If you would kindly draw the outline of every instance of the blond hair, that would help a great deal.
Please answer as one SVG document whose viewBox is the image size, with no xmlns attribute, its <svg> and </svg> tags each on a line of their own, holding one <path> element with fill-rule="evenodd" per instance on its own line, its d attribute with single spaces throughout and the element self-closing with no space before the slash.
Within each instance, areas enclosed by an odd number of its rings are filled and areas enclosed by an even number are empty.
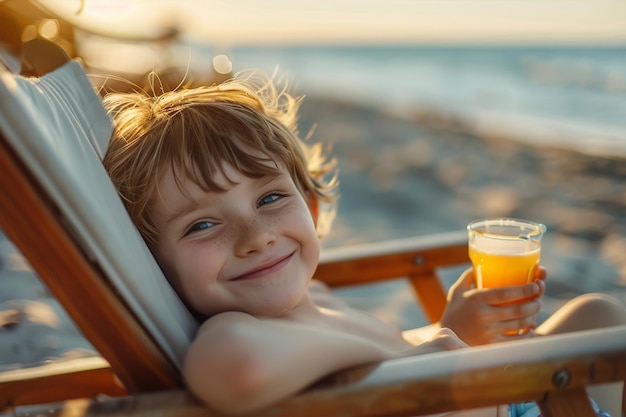
<svg viewBox="0 0 626 417">
<path fill-rule="evenodd" d="M 104 97 L 104 104 L 113 119 L 115 128 L 103 162 L 133 221 L 149 245 L 156 243 L 158 234 L 151 215 L 150 205 L 163 174 L 170 168 L 179 183 L 182 178 L 188 178 L 207 191 L 223 191 L 213 180 L 214 174 L 228 164 L 247 176 L 255 178 L 276 173 L 280 167 L 287 169 L 301 194 L 307 199 L 312 199 L 325 204 L 317 219 L 318 231 L 320 235 L 329 227 L 334 211 L 336 181 L 334 160 L 327 160 L 323 155 L 320 143 L 308 147 L 300 138 L 297 126 L 297 112 L 302 99 L 289 94 L 285 88 L 279 90 L 272 80 L 257 73 L 249 72 L 239 74 L 223 84 L 188 89 L 184 88 L 154 96 L 144 93 L 111 93 Z"/>
</svg>

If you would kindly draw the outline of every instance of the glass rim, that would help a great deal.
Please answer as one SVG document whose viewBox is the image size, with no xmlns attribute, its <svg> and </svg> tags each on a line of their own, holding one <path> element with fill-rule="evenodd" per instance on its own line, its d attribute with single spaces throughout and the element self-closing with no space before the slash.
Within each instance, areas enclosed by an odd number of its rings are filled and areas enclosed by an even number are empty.
<svg viewBox="0 0 626 417">
<path fill-rule="evenodd" d="M 522 239 L 527 240 L 536 239 L 540 239 L 547 229 L 544 224 L 529 220 L 507 217 L 495 217 L 493 218 L 486 218 L 474 220 L 468 223 L 467 228 L 468 232 L 478 234 L 482 236 L 500 239 Z M 487 230 L 488 226 L 514 227 L 517 226 L 528 226 L 530 232 L 509 235 L 491 232 Z M 480 227 L 484 227 L 481 231 Z"/>
</svg>

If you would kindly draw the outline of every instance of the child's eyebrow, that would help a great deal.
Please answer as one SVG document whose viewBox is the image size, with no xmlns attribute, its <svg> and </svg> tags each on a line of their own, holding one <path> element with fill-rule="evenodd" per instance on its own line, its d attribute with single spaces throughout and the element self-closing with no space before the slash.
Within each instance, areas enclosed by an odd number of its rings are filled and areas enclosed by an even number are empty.
<svg viewBox="0 0 626 417">
<path fill-rule="evenodd" d="M 257 179 L 261 185 L 264 185 L 272 182 L 278 179 L 284 178 L 286 174 L 282 172 L 277 172 L 273 173 L 269 173 Z"/>
<path fill-rule="evenodd" d="M 183 204 L 171 213 L 166 216 L 165 221 L 166 225 L 170 225 L 174 221 L 179 218 L 195 210 L 199 205 L 195 200 L 188 199 L 185 204 Z"/>
</svg>

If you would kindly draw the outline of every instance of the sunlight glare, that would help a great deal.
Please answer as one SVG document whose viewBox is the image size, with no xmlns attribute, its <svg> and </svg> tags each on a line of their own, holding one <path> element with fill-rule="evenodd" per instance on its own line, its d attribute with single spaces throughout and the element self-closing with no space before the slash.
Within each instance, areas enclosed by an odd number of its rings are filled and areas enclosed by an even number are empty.
<svg viewBox="0 0 626 417">
<path fill-rule="evenodd" d="M 215 71 L 220 74 L 229 74 L 232 70 L 232 63 L 228 56 L 223 54 L 219 54 L 221 55 L 216 55 L 213 59 L 213 66 Z"/>
<path fill-rule="evenodd" d="M 33 24 L 26 26 L 22 32 L 21 38 L 22 42 L 27 42 L 37 37 L 37 27 Z"/>
<path fill-rule="evenodd" d="M 83 45 L 83 59 L 92 66 L 101 70 L 111 71 L 132 74 L 142 74 L 153 70 L 159 66 L 160 59 L 158 51 L 146 47 L 142 45 L 138 45 L 118 42 L 113 44 L 99 39 L 91 39 Z"/>
<path fill-rule="evenodd" d="M 58 37 L 59 33 L 60 26 L 58 20 L 54 19 L 43 19 L 39 25 L 39 32 L 40 36 L 46 39 L 53 40 Z"/>
<path fill-rule="evenodd" d="M 32 0 L 44 9 L 59 17 L 60 19 L 87 31 L 96 33 L 104 36 L 127 37 L 146 37 L 157 36 L 163 32 L 168 25 L 172 16 L 171 9 L 175 3 L 163 1 L 131 0 Z"/>
</svg>

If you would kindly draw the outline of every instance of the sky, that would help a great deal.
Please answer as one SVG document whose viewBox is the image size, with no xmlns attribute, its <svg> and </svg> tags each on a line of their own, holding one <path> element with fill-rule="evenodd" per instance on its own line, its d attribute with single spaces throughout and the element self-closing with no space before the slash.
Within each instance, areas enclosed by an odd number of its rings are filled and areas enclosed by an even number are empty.
<svg viewBox="0 0 626 417">
<path fill-rule="evenodd" d="M 377 0 L 91 0 L 47 0 L 36 0 L 39 4 L 56 12 L 69 21 L 97 32 L 118 36 L 150 36 L 172 26 L 181 30 L 184 37 L 218 44 L 337 43 L 435 43 L 493 43 L 500 44 L 569 43 L 590 44 L 597 43 L 626 45 L 626 1 L 620 0 Z"/>
</svg>

